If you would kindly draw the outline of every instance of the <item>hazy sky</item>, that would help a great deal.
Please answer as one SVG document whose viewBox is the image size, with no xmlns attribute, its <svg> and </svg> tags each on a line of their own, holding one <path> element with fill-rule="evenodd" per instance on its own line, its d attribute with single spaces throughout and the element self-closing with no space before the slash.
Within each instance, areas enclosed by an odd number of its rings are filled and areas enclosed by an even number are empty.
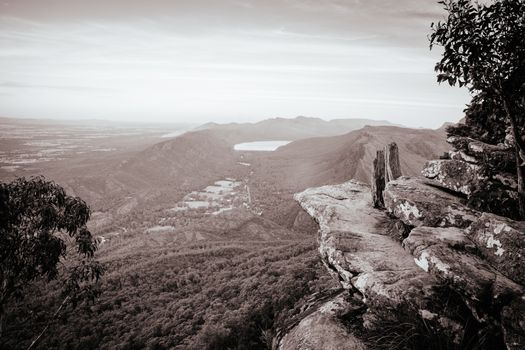
<svg viewBox="0 0 525 350">
<path fill-rule="evenodd" d="M 439 57 L 439 51 L 429 52 L 427 39 L 430 23 L 443 17 L 443 11 L 433 0 L 90 0 L 0 0 L 0 116 L 50 118 L 93 118 L 138 121 L 206 122 L 253 121 L 271 117 L 317 116 L 325 119 L 344 118 L 384 119 L 414 127 L 436 127 L 447 121 L 455 121 L 461 118 L 464 106 L 469 100 L 467 91 L 437 85 L 433 68 Z"/>
</svg>

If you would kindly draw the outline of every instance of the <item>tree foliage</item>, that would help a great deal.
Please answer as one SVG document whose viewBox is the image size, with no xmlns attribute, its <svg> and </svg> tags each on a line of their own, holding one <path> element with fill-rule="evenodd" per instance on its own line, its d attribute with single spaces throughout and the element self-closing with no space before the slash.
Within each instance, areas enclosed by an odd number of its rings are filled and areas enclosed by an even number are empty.
<svg viewBox="0 0 525 350">
<path fill-rule="evenodd" d="M 525 47 L 525 0 L 500 0 L 487 4 L 474 3 L 469 0 L 448 0 L 438 2 L 443 5 L 448 14 L 445 20 L 432 25 L 430 40 L 430 46 L 441 46 L 444 51 L 441 59 L 435 66 L 438 82 L 446 82 L 452 85 L 466 86 L 474 97 L 470 110 L 478 119 L 479 124 L 488 127 L 498 125 L 494 130 L 499 137 L 501 130 L 506 130 L 506 137 L 514 143 L 517 167 L 518 193 L 520 200 L 520 216 L 525 219 Z"/>
<path fill-rule="evenodd" d="M 101 281 L 102 294 L 95 304 L 79 308 L 73 312 L 69 307 L 67 320 L 58 319 L 50 326 L 49 335 L 41 341 L 35 349 L 200 349 L 269 349 L 262 336 L 288 326 L 291 319 L 300 314 L 313 295 L 338 287 L 338 282 L 330 276 L 320 259 L 314 237 L 291 241 L 281 240 L 271 242 L 235 241 L 205 241 L 185 246 L 176 241 L 161 245 L 150 244 L 151 237 L 139 232 L 126 236 L 124 242 L 100 250 L 109 272 Z M 24 319 L 26 314 L 42 314 L 57 307 L 60 301 L 48 290 L 31 290 L 31 295 L 13 312 L 14 320 Z M 11 349 L 27 349 L 27 340 L 34 337 L 34 323 L 13 330 L 2 345 Z M 122 256 L 115 251 L 122 251 L 122 246 L 129 247 Z"/>
<path fill-rule="evenodd" d="M 96 241 L 86 226 L 90 216 L 90 209 L 82 199 L 67 195 L 62 187 L 41 177 L 29 179 L 20 178 L 10 183 L 0 183 L 0 190 L 0 271 L 0 314 L 3 318 L 8 303 L 14 299 L 23 298 L 27 287 L 37 279 L 54 280 L 63 272 L 66 277 L 63 287 L 63 292 L 74 304 L 85 297 L 93 298 L 98 294 L 92 281 L 98 281 L 103 272 L 103 267 L 93 258 L 97 247 Z M 65 261 L 65 257 L 72 258 Z"/>
</svg>

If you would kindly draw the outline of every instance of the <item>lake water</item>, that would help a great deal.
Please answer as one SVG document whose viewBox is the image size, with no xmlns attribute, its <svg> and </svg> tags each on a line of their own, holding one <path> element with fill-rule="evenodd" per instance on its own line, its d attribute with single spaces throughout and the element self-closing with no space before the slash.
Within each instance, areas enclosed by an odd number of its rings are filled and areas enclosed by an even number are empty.
<svg viewBox="0 0 525 350">
<path fill-rule="evenodd" d="M 288 144 L 292 141 L 258 141 L 254 142 L 250 142 L 237 144 L 234 146 L 234 150 L 243 151 L 274 151 L 280 147 Z"/>
</svg>

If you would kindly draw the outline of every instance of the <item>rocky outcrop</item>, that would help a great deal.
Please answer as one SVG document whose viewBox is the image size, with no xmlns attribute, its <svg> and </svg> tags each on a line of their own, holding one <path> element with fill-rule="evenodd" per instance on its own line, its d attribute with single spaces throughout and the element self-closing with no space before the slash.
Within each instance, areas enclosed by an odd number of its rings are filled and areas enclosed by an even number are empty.
<svg viewBox="0 0 525 350">
<path fill-rule="evenodd" d="M 386 213 L 371 206 L 372 199 L 369 187 L 356 181 L 350 181 L 340 185 L 311 188 L 294 196 L 301 205 L 319 224 L 319 251 L 324 262 L 329 269 L 340 281 L 342 286 L 351 292 L 358 292 L 368 310 L 362 318 L 362 327 L 370 330 L 383 328 L 384 319 L 400 313 L 406 314 L 409 309 L 411 321 L 419 320 L 429 328 L 450 335 L 451 343 L 461 342 L 464 327 L 460 315 L 449 312 L 441 299 L 442 290 L 439 279 L 421 268 L 410 252 L 404 249 L 399 242 L 389 236 L 393 221 Z M 400 319 L 399 322 L 406 324 L 407 320 Z"/>
<path fill-rule="evenodd" d="M 387 184 L 384 194 L 386 210 L 407 225 L 415 227 L 403 242 L 403 246 L 412 254 L 418 266 L 439 280 L 460 296 L 476 320 L 484 328 L 499 331 L 508 349 L 519 349 L 525 347 L 525 315 L 514 310 L 523 310 L 525 303 L 525 291 L 523 287 L 525 262 L 523 237 L 525 233 L 525 224 L 491 214 L 476 212 L 462 204 L 463 198 L 455 196 L 449 192 L 444 192 L 428 184 L 425 180 L 412 178 L 402 178 Z"/>
<path fill-rule="evenodd" d="M 463 160 L 472 163 L 478 163 L 488 162 L 498 166 L 503 171 L 514 171 L 516 163 L 513 153 L 509 151 L 509 147 L 502 145 L 492 145 L 467 137 L 462 137 L 454 136 L 448 138 L 446 141 L 454 147 L 454 152 L 460 152 L 461 157 L 465 156 Z"/>
<path fill-rule="evenodd" d="M 400 179 L 388 183 L 383 194 L 386 208 L 392 215 L 398 218 L 408 225 L 413 226 L 452 227 L 467 227 L 480 215 L 475 211 L 470 209 L 463 205 L 458 197 L 430 186 L 423 179 L 415 178 L 401 177 Z"/>
<path fill-rule="evenodd" d="M 422 173 L 424 177 L 434 180 L 441 186 L 448 189 L 468 195 L 472 193 L 472 184 L 476 182 L 478 179 L 479 166 L 465 161 L 455 160 L 433 160 L 426 163 L 425 167 Z"/>
<path fill-rule="evenodd" d="M 314 312 L 302 319 L 299 324 L 283 337 L 278 347 L 279 350 L 314 350 L 318 349 L 331 350 L 363 350 L 367 349 L 364 343 L 350 332 L 341 321 L 339 317 L 342 314 L 346 314 L 355 309 L 355 305 L 347 301 L 344 294 L 341 294 L 322 305 Z"/>
<path fill-rule="evenodd" d="M 402 243 L 413 256 L 419 267 L 445 283 L 462 296 L 478 322 L 494 322 L 490 319 L 499 316 L 492 312 L 511 298 L 521 297 L 524 291 L 522 287 L 504 276 L 489 265 L 481 258 L 475 254 L 475 248 L 463 230 L 455 228 L 438 228 L 420 227 L 413 230 L 407 239 Z"/>
<path fill-rule="evenodd" d="M 490 145 L 477 140 L 466 137 L 453 136 L 446 140 L 455 148 L 446 155 L 447 159 L 433 160 L 427 162 L 422 172 L 423 176 L 432 180 L 435 185 L 454 192 L 460 193 L 466 196 L 468 206 L 476 210 L 489 212 L 515 219 L 519 218 L 518 208 L 516 176 L 516 163 L 514 154 L 507 145 Z"/>
<path fill-rule="evenodd" d="M 476 245 L 482 257 L 504 275 L 518 283 L 525 284 L 525 222 L 518 222 L 491 214 L 485 213 L 472 223 L 467 232 L 470 238 Z"/>
<path fill-rule="evenodd" d="M 401 246 L 387 235 L 389 218 L 382 211 L 372 208 L 370 190 L 368 186 L 354 181 L 350 181 L 340 185 L 312 188 L 294 196 L 301 205 L 319 224 L 319 250 L 324 261 L 331 270 L 336 273 L 344 288 L 350 289 L 354 288 L 360 291 L 365 299 L 383 300 L 394 306 L 406 298 L 424 298 L 424 285 L 432 284 L 432 278 L 418 268 L 411 256 L 405 252 Z"/>
<path fill-rule="evenodd" d="M 373 208 L 370 188 L 362 183 L 350 181 L 343 184 L 309 189 L 295 195 L 295 199 L 319 223 L 319 250 L 324 263 L 350 293 L 359 292 L 367 309 L 361 320 L 363 329 L 379 329 L 385 317 L 394 317 L 401 323 L 411 320 L 423 319 L 423 323 L 435 334 L 443 335 L 454 346 L 463 347 L 465 340 L 483 333 L 486 337 L 480 348 L 497 348 L 522 349 L 525 343 L 525 304 L 523 281 L 523 224 L 494 215 L 481 213 L 466 207 L 463 197 L 438 189 L 434 182 L 420 178 L 403 177 L 388 183 L 383 194 L 387 211 Z M 406 227 L 397 240 L 390 237 L 393 228 L 399 220 Z M 359 335 L 340 333 L 335 325 L 334 332 L 352 344 Z M 312 318 L 305 323 L 313 325 Z"/>
</svg>

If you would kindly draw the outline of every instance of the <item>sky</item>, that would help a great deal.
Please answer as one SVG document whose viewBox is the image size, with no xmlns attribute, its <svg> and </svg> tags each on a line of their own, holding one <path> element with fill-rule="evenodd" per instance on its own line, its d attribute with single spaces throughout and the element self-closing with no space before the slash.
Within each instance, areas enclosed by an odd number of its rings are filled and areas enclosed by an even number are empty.
<svg viewBox="0 0 525 350">
<path fill-rule="evenodd" d="M 101 0 L 0 0 L 0 116 L 11 117 L 64 119 L 102 119 L 133 122 L 249 122 L 276 117 L 312 116 L 325 119 L 348 118 L 380 119 L 412 127 L 439 127 L 445 122 L 458 121 L 469 98 L 467 90 L 437 84 L 433 69 L 440 56 L 439 50 L 429 51 L 430 22 L 441 20 L 445 14 L 435 0 Z"/>
</svg>

